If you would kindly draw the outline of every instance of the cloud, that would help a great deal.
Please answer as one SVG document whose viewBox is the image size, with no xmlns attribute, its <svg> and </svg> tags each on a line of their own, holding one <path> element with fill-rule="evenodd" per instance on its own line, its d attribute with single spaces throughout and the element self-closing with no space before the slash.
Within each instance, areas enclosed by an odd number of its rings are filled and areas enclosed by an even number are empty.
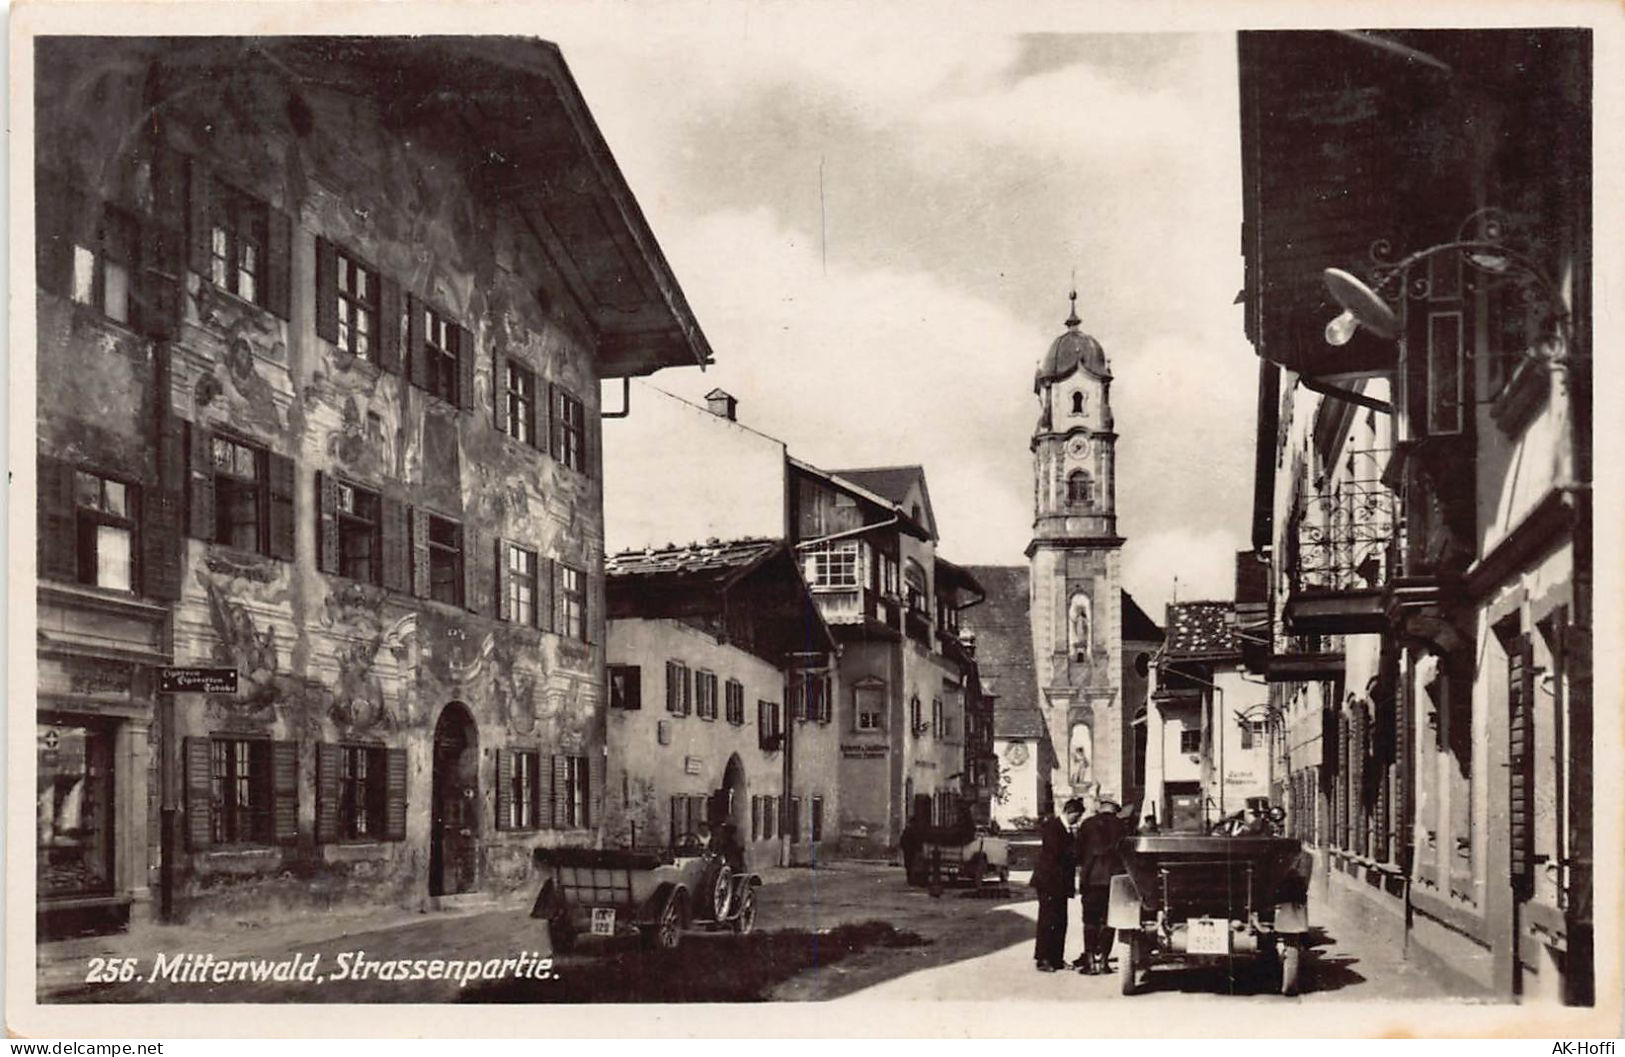
<svg viewBox="0 0 1625 1057">
<path fill-rule="evenodd" d="M 1124 585 L 1144 610 L 1160 624 L 1164 623 L 1166 605 L 1174 599 L 1176 576 L 1178 600 L 1231 600 L 1234 596 L 1235 553 L 1247 549 L 1247 542 L 1240 534 L 1219 528 L 1193 528 L 1179 527 L 1155 532 L 1130 540 L 1124 551 Z"/>
</svg>

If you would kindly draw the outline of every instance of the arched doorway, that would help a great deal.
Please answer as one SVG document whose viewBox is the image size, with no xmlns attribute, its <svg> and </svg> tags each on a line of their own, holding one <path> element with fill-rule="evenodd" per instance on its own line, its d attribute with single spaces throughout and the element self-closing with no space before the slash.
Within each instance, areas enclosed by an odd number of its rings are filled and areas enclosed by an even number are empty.
<svg viewBox="0 0 1625 1057">
<path fill-rule="evenodd" d="M 431 897 L 472 891 L 477 879 L 477 842 L 479 826 L 478 737 L 475 721 L 464 706 L 454 702 L 445 707 L 435 728 L 433 748 L 432 805 L 429 887 Z"/>
<path fill-rule="evenodd" d="M 739 755 L 735 753 L 731 755 L 725 767 L 722 783 L 713 803 L 710 822 L 714 825 L 724 822 L 733 825 L 736 833 L 743 839 L 747 829 L 748 792 L 744 767 Z"/>
</svg>

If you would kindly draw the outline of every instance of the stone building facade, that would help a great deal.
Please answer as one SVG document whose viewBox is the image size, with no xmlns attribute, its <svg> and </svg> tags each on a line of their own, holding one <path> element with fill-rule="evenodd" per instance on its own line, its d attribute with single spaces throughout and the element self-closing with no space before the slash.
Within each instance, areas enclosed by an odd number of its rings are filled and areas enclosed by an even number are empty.
<svg viewBox="0 0 1625 1057">
<path fill-rule="evenodd" d="M 114 893 L 157 901 L 170 916 L 249 915 L 353 901 L 411 903 L 520 885 L 534 844 L 598 842 L 605 767 L 602 465 L 598 430 L 600 380 L 706 360 L 708 351 L 556 48 L 536 40 L 256 39 L 43 39 L 38 48 L 40 615 L 66 629 L 41 655 L 42 677 L 101 624 L 121 641 L 96 647 L 102 676 L 84 697 L 99 726 L 70 724 L 69 697 L 41 695 L 41 752 L 72 739 L 111 771 L 118 838 Z M 151 672 L 158 665 L 235 669 L 236 694 L 157 693 Z M 130 693 L 114 692 L 111 664 L 129 668 Z"/>
</svg>

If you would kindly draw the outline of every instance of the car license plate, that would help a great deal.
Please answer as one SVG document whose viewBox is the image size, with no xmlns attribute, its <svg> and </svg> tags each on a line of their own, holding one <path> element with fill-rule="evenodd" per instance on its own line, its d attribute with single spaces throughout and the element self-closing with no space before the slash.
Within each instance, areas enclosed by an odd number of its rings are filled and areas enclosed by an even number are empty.
<svg viewBox="0 0 1625 1057">
<path fill-rule="evenodd" d="M 1187 951 L 1192 954 L 1206 954 L 1225 955 L 1230 953 L 1230 934 L 1228 921 L 1222 919 L 1204 918 L 1187 919 Z"/>
<path fill-rule="evenodd" d="M 591 909 L 591 935 L 614 936 L 615 930 L 616 908 L 611 908 L 596 907 Z"/>
</svg>

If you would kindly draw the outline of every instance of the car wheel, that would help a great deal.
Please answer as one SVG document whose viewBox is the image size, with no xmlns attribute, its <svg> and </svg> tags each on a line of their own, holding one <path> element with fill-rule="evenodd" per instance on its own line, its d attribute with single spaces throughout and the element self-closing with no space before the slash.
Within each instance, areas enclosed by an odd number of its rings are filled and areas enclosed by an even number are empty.
<svg viewBox="0 0 1625 1057">
<path fill-rule="evenodd" d="M 1285 996 L 1294 996 L 1300 993 L 1301 978 L 1302 944 L 1300 939 L 1295 937 L 1291 939 L 1283 938 L 1281 954 L 1281 994 Z"/>
<path fill-rule="evenodd" d="M 986 874 L 987 866 L 986 860 L 982 855 L 978 854 L 966 865 L 964 877 L 974 887 L 980 887 Z"/>
<path fill-rule="evenodd" d="M 732 922 L 732 927 L 735 933 L 743 935 L 753 931 L 756 912 L 756 900 L 754 886 L 747 883 L 742 886 L 739 897 L 739 904 L 738 911 Z"/>
<path fill-rule="evenodd" d="M 1125 950 L 1119 964 L 1120 993 L 1125 996 L 1133 996 L 1143 989 L 1146 975 L 1144 945 L 1142 937 L 1136 933 L 1130 933 L 1125 939 Z"/>
<path fill-rule="evenodd" d="M 674 950 L 679 946 L 683 922 L 682 896 L 678 893 L 673 893 L 666 901 L 655 927 L 654 942 L 659 949 Z"/>
<path fill-rule="evenodd" d="M 711 910 L 713 919 L 721 921 L 728 914 L 731 888 L 732 870 L 725 864 L 719 864 L 710 887 Z"/>
</svg>

